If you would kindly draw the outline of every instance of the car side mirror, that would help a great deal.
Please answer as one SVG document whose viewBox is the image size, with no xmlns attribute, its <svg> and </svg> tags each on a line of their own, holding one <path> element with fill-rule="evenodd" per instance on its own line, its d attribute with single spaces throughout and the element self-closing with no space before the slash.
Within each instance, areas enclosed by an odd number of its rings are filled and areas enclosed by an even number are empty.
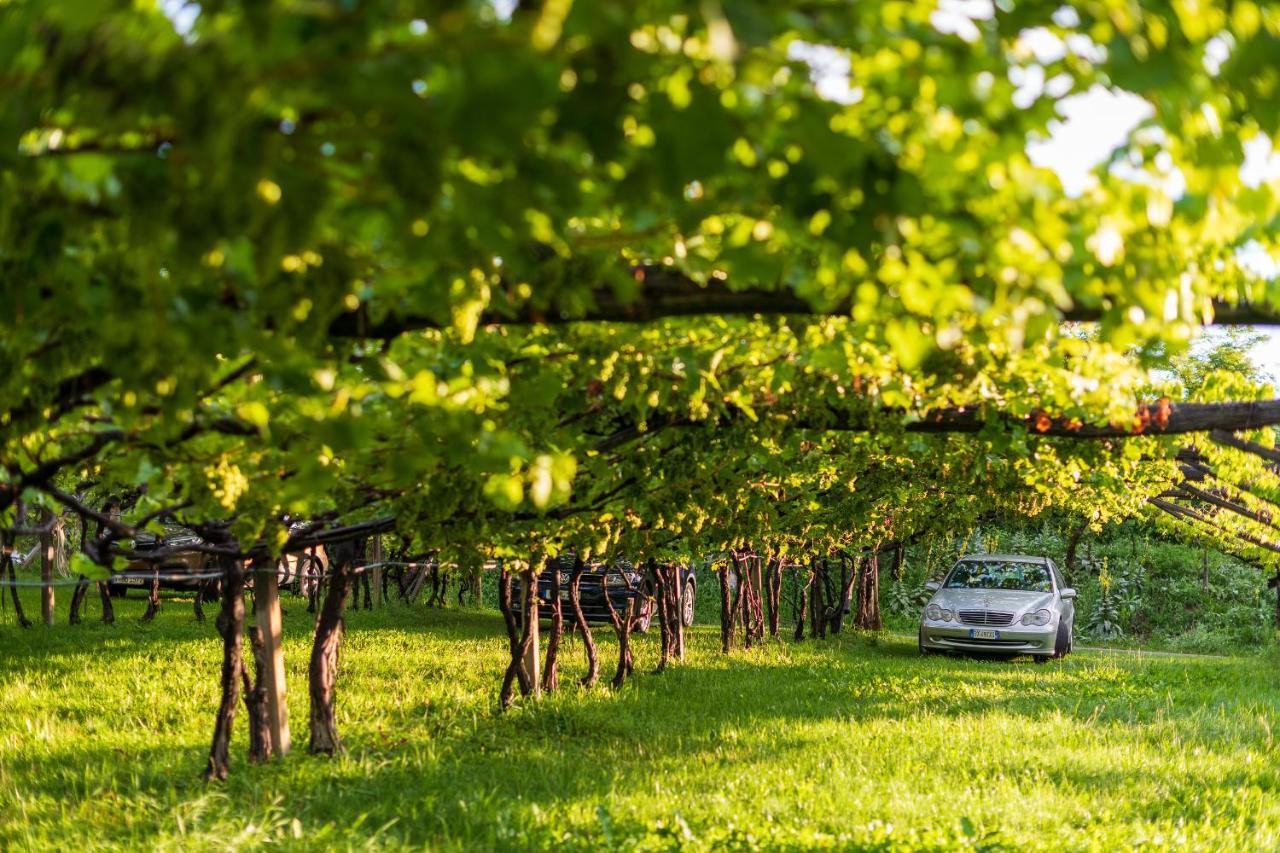
<svg viewBox="0 0 1280 853">
<path fill-rule="evenodd" d="M 936 581 L 930 581 L 925 584 L 925 589 L 931 592 L 936 592 L 941 588 L 941 584 Z"/>
<path fill-rule="evenodd" d="M 1077 595 L 1077 591 L 1073 588 L 1063 588 L 1060 592 L 1061 599 L 1066 600 L 1074 599 Z"/>
</svg>

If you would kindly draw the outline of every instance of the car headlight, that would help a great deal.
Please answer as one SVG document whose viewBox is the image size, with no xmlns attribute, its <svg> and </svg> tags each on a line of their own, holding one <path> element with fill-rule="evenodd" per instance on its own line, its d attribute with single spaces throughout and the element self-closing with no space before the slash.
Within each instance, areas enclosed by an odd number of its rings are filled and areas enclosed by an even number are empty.
<svg viewBox="0 0 1280 853">
<path fill-rule="evenodd" d="M 1031 613 L 1027 613 L 1022 617 L 1021 622 L 1024 625 L 1043 626 L 1049 624 L 1052 618 L 1052 613 L 1047 609 L 1041 609 Z"/>
<path fill-rule="evenodd" d="M 942 621 L 947 622 L 952 621 L 953 615 L 952 611 L 946 608 L 942 608 L 941 613 L 941 617 Z M 958 616 L 957 619 L 958 622 Z"/>
<path fill-rule="evenodd" d="M 932 621 L 941 621 L 943 611 L 937 604 L 929 604 L 925 610 L 925 614 L 926 618 Z"/>
<path fill-rule="evenodd" d="M 605 584 L 609 587 L 624 587 L 628 586 L 628 578 L 622 573 L 618 572 L 616 573 L 611 573 L 606 576 Z"/>
</svg>

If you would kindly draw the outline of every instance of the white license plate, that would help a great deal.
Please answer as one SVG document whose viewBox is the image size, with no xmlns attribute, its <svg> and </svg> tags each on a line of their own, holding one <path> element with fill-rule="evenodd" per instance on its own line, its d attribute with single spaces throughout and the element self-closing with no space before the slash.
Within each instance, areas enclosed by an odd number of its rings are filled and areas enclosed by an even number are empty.
<svg viewBox="0 0 1280 853">
<path fill-rule="evenodd" d="M 970 629 L 969 634 L 972 639 L 994 640 L 999 639 L 999 631 L 988 629 Z"/>
<path fill-rule="evenodd" d="M 130 576 L 120 578 L 119 582 L 124 585 L 135 586 L 144 586 L 148 580 L 142 577 Z"/>
</svg>

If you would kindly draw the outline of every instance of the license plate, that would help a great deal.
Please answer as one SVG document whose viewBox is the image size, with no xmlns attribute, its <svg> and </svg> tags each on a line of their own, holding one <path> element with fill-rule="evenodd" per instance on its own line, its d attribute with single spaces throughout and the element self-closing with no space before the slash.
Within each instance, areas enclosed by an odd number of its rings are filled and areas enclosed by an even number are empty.
<svg viewBox="0 0 1280 853">
<path fill-rule="evenodd" d="M 563 601 L 570 601 L 571 595 L 569 590 L 561 590 L 559 598 Z"/>
<path fill-rule="evenodd" d="M 974 639 L 993 640 L 999 639 L 999 631 L 988 629 L 970 629 L 969 634 L 970 638 Z"/>
<path fill-rule="evenodd" d="M 138 586 L 146 585 L 147 579 L 135 576 L 121 577 L 119 581 L 122 585 Z"/>
</svg>

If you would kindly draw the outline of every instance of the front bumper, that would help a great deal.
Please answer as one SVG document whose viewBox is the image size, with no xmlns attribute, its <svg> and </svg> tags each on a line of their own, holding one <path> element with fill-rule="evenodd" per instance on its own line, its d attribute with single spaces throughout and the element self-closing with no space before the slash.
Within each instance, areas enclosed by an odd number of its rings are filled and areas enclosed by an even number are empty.
<svg viewBox="0 0 1280 853">
<path fill-rule="evenodd" d="M 926 621 L 921 625 L 921 642 L 925 649 L 1050 655 L 1054 652 L 1057 630 L 1055 622 L 1044 626 L 1025 626 L 1016 623 L 1006 628 L 978 628 L 961 624 Z M 994 632 L 996 637 L 979 636 L 977 632 Z"/>
</svg>

